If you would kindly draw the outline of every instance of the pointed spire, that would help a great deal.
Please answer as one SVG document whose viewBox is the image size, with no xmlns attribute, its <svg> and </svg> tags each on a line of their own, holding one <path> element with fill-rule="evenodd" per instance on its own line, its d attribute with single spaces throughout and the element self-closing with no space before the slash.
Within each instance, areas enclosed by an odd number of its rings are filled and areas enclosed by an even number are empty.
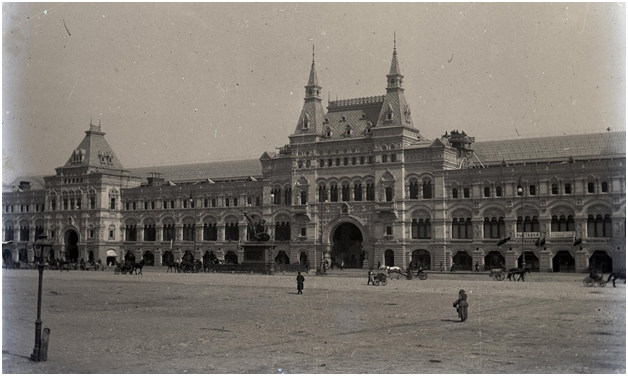
<svg viewBox="0 0 628 376">
<path fill-rule="evenodd" d="M 392 60 L 389 75 L 401 75 L 400 69 L 397 57 L 396 44 L 396 33 L 395 31 L 394 40 L 394 47 Z"/>
<path fill-rule="evenodd" d="M 318 80 L 316 72 L 315 61 L 314 56 L 315 58 L 314 51 L 314 45 L 313 47 L 313 51 L 312 58 L 313 56 L 311 70 L 307 86 L 319 86 Z"/>
</svg>

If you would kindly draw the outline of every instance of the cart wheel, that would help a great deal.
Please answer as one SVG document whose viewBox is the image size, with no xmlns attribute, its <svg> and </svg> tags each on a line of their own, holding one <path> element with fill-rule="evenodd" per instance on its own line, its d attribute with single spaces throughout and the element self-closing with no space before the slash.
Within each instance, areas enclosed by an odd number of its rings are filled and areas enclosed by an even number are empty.
<svg viewBox="0 0 628 376">
<path fill-rule="evenodd" d="M 114 272 L 114 274 L 118 275 L 118 273 L 119 275 L 121 271 L 119 267 L 115 267 Z"/>
<path fill-rule="evenodd" d="M 608 282 L 603 281 L 601 281 L 599 282 L 598 283 L 600 287 L 605 287 L 607 283 Z"/>
<path fill-rule="evenodd" d="M 413 279 L 413 275 L 409 272 L 406 276 L 407 280 L 411 280 Z"/>
<path fill-rule="evenodd" d="M 122 267 L 121 271 L 124 276 L 127 272 L 127 270 L 123 268 Z"/>
<path fill-rule="evenodd" d="M 505 279 L 505 275 L 502 273 L 498 273 L 496 276 L 496 280 L 501 281 L 503 281 Z"/>
<path fill-rule="evenodd" d="M 593 287 L 595 285 L 595 281 L 591 278 L 589 277 L 585 277 L 583 281 L 583 284 L 587 287 Z"/>
<path fill-rule="evenodd" d="M 418 276 L 420 280 L 426 280 L 428 276 L 427 273 L 423 272 L 420 272 Z"/>
<path fill-rule="evenodd" d="M 192 270 L 191 266 L 188 265 L 184 267 L 183 271 L 186 273 L 190 273 Z"/>
<path fill-rule="evenodd" d="M 380 282 L 382 283 L 381 284 L 384 286 L 388 285 L 387 284 L 387 281 L 385 280 Z"/>
</svg>

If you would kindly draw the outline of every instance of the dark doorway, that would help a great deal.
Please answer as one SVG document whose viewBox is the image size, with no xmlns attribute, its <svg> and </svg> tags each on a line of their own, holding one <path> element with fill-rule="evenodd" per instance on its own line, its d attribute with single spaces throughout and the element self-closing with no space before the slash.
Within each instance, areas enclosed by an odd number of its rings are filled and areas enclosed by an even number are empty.
<svg viewBox="0 0 628 376">
<path fill-rule="evenodd" d="M 575 272 L 575 260 L 568 251 L 560 251 L 552 258 L 553 272 Z"/>
<path fill-rule="evenodd" d="M 299 261 L 301 265 L 306 265 L 308 260 L 307 253 L 305 252 L 301 252 L 300 255 Z"/>
<path fill-rule="evenodd" d="M 18 261 L 21 263 L 28 263 L 28 253 L 26 249 L 19 249 L 18 256 Z"/>
<path fill-rule="evenodd" d="M 228 251 L 225 255 L 225 263 L 228 264 L 238 264 L 238 257 L 236 253 L 232 251 Z"/>
<path fill-rule="evenodd" d="M 523 267 L 523 258 L 525 254 L 525 260 L 526 268 L 533 272 L 539 272 L 540 270 L 540 266 L 538 257 L 532 252 L 528 251 L 527 251 L 518 258 L 518 267 L 521 268 Z"/>
<path fill-rule="evenodd" d="M 10 250 L 6 249 L 4 250 L 3 251 L 3 262 L 6 264 L 12 264 L 13 262 L 12 252 Z"/>
<path fill-rule="evenodd" d="M 279 251 L 276 257 L 275 258 L 275 263 L 278 264 L 290 264 L 290 260 L 289 258 L 284 251 Z"/>
<path fill-rule="evenodd" d="M 136 258 L 134 253 L 131 251 L 127 251 L 126 255 L 125 256 L 125 260 L 126 262 L 135 263 Z"/>
<path fill-rule="evenodd" d="M 597 272 L 602 273 L 610 273 L 613 271 L 612 264 L 612 260 L 609 256 L 605 251 L 598 251 L 600 250 L 594 252 L 592 256 L 589 259 L 589 265 L 593 267 Z"/>
<path fill-rule="evenodd" d="M 90 262 L 94 262 L 94 253 L 91 249 L 88 254 L 88 261 Z"/>
<path fill-rule="evenodd" d="M 79 257 L 78 242 L 78 235 L 75 230 L 71 230 L 67 232 L 66 243 L 66 259 L 71 262 L 77 262 Z"/>
<path fill-rule="evenodd" d="M 384 265 L 387 266 L 395 266 L 394 263 L 394 251 L 393 251 L 389 249 L 387 250 L 386 250 L 384 255 L 385 259 L 385 261 Z"/>
<path fill-rule="evenodd" d="M 484 258 L 484 270 L 488 270 L 500 268 L 505 268 L 505 259 L 504 257 L 500 252 L 496 251 L 490 251 Z"/>
<path fill-rule="evenodd" d="M 416 250 L 412 252 L 412 257 L 411 264 L 412 262 L 412 267 L 415 268 L 419 267 L 419 265 L 424 269 L 431 269 L 431 257 L 430 253 L 426 250 Z"/>
<path fill-rule="evenodd" d="M 154 254 L 150 251 L 146 251 L 143 256 L 143 260 L 146 266 L 154 266 Z"/>
<path fill-rule="evenodd" d="M 174 256 L 172 252 L 171 251 L 167 251 L 163 253 L 162 258 L 162 265 L 166 265 L 173 264 L 174 262 Z"/>
<path fill-rule="evenodd" d="M 470 255 L 465 251 L 459 251 L 453 258 L 453 262 L 455 270 L 459 270 L 470 271 L 472 270 L 472 259 Z"/>
<path fill-rule="evenodd" d="M 345 268 L 362 268 L 364 258 L 363 254 L 362 245 L 363 237 L 361 232 L 357 226 L 351 223 L 344 223 L 336 228 L 332 237 L 333 244 L 330 257 L 336 264 L 341 265 Z"/>
<path fill-rule="evenodd" d="M 194 260 L 194 256 L 191 251 L 187 250 L 189 251 L 185 251 L 183 256 L 182 259 L 185 262 L 193 262 Z"/>
</svg>

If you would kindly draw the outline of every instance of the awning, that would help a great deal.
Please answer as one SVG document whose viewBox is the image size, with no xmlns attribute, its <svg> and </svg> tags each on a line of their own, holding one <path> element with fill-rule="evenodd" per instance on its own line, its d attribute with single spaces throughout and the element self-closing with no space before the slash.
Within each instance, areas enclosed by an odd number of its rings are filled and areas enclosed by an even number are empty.
<svg viewBox="0 0 628 376">
<path fill-rule="evenodd" d="M 106 254 L 108 258 L 109 257 L 117 257 L 117 254 L 115 250 L 108 250 Z"/>
</svg>

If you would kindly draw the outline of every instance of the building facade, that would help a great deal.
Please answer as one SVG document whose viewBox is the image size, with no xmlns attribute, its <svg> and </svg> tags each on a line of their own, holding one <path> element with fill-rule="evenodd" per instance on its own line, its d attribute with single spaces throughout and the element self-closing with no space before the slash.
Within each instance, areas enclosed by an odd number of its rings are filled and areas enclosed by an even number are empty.
<svg viewBox="0 0 628 376">
<path fill-rule="evenodd" d="M 404 93 L 403 80 L 395 47 L 384 95 L 332 101 L 324 108 L 313 58 L 302 109 L 288 143 L 276 153 L 265 152 L 259 159 L 126 169 L 106 141 L 100 125 L 91 124 L 83 140 L 56 174 L 43 177 L 22 177 L 2 189 L 3 261 L 32 261 L 31 245 L 41 233 L 56 242 L 49 257 L 113 262 L 129 259 L 160 266 L 179 259 L 223 260 L 229 263 L 306 263 L 317 266 L 324 258 L 351 268 L 420 264 L 433 269 L 462 269 L 528 266 L 532 271 L 581 272 L 593 264 L 602 272 L 625 268 L 626 243 L 625 234 L 625 132 L 480 142 L 463 131 L 453 130 L 434 140 L 425 139 L 414 124 Z M 257 227 L 270 235 L 270 241 L 262 242 L 256 236 Z"/>
</svg>

